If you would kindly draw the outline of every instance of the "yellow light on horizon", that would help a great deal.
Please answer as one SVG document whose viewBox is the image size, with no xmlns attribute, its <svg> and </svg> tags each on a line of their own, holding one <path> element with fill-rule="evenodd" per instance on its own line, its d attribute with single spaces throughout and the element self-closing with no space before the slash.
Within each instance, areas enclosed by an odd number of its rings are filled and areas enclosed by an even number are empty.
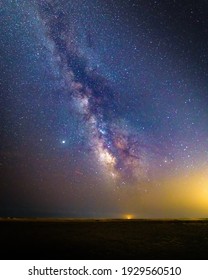
<svg viewBox="0 0 208 280">
<path fill-rule="evenodd" d="M 135 217 L 131 214 L 127 214 L 124 216 L 126 217 L 124 218 L 129 220 L 134 218 Z"/>
</svg>

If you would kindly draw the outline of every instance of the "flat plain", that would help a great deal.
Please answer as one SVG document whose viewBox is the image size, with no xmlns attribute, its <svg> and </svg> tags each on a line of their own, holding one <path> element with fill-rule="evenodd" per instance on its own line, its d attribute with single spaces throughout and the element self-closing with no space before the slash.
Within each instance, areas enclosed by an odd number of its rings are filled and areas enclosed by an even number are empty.
<svg viewBox="0 0 208 280">
<path fill-rule="evenodd" d="M 208 245 L 208 219 L 182 220 L 143 220 L 101 219 L 43 219 L 35 218 L 31 219 L 19 218 L 0 218 L 0 239 L 2 244 L 0 254 L 0 259 L 62 259 L 76 260 L 87 259 L 133 259 L 144 260 L 153 259 L 165 259 L 169 260 L 174 259 L 207 259 Z"/>
</svg>

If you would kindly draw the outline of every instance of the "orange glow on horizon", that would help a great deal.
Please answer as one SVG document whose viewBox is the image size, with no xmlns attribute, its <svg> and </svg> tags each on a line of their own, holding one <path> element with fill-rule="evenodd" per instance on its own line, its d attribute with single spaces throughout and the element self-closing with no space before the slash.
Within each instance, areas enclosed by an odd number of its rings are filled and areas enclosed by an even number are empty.
<svg viewBox="0 0 208 280">
<path fill-rule="evenodd" d="M 134 218 L 135 217 L 131 214 L 125 214 L 124 217 L 125 219 L 129 220 Z"/>
</svg>

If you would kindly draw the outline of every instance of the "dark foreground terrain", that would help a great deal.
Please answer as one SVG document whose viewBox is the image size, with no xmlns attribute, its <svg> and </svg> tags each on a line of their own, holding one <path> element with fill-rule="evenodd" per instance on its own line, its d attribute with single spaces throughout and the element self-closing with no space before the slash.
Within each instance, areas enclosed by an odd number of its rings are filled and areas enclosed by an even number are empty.
<svg viewBox="0 0 208 280">
<path fill-rule="evenodd" d="M 144 220 L 69 220 L 65 219 L 55 220 L 50 219 L 46 220 L 32 219 L 0 219 L 0 238 L 1 242 L 0 259 L 207 259 L 208 255 L 208 220 Z"/>
</svg>

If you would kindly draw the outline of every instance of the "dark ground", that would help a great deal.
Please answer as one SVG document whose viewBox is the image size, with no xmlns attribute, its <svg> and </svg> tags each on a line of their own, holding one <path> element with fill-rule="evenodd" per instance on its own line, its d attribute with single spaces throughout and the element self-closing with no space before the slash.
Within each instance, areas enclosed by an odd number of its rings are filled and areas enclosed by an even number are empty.
<svg viewBox="0 0 208 280">
<path fill-rule="evenodd" d="M 2 245 L 0 251 L 0 259 L 81 259 L 165 259 L 208 259 L 208 220 L 170 220 L 166 221 L 160 220 L 70 220 L 63 219 L 59 220 L 41 220 L 37 219 L 31 220 L 21 219 L 0 219 L 0 239 Z"/>
</svg>

